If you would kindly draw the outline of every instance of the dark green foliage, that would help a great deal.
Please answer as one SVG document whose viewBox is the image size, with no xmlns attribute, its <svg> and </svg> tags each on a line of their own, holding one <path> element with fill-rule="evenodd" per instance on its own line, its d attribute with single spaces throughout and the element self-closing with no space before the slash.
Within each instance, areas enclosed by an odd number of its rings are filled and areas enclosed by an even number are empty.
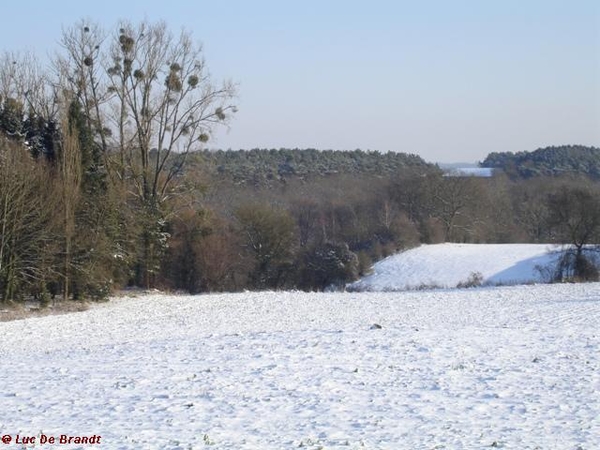
<svg viewBox="0 0 600 450">
<path fill-rule="evenodd" d="M 186 211 L 185 215 L 181 218 L 174 219 L 170 227 L 171 241 L 166 253 L 166 257 L 163 261 L 162 273 L 171 288 L 181 289 L 194 294 L 200 292 L 205 288 L 202 284 L 202 269 L 199 261 L 202 250 L 202 240 L 212 233 L 211 229 L 202 219 L 201 214 L 196 214 L 192 211 Z"/>
<path fill-rule="evenodd" d="M 25 134 L 25 140 L 31 153 L 34 158 L 42 157 L 54 163 L 59 146 L 60 136 L 56 123 L 39 116 L 27 116 L 23 123 L 23 131 Z"/>
<path fill-rule="evenodd" d="M 499 168 L 512 178 L 528 178 L 542 176 L 557 176 L 569 174 L 588 177 L 596 180 L 600 179 L 600 149 L 595 147 L 589 147 L 578 145 L 570 145 L 566 146 L 555 146 L 543 148 L 530 152 L 520 152 L 516 153 L 508 152 L 489 154 L 484 161 L 480 163 L 481 167 Z"/>
<path fill-rule="evenodd" d="M 23 129 L 23 125 L 25 117 L 22 103 L 12 98 L 5 98 L 0 106 L 0 129 L 5 135 L 14 140 L 19 141 L 24 137 Z"/>
<path fill-rule="evenodd" d="M 188 156 L 188 163 L 191 171 L 196 166 L 208 166 L 221 176 L 231 180 L 236 184 L 247 184 L 255 186 L 267 186 L 296 179 L 306 180 L 312 177 L 320 177 L 336 175 L 370 175 L 384 177 L 398 174 L 407 168 L 433 169 L 433 165 L 427 163 L 419 156 L 410 154 L 391 152 L 383 153 L 372 151 L 324 151 L 313 149 L 253 149 L 234 151 L 204 151 L 194 153 Z"/>
<path fill-rule="evenodd" d="M 25 146 L 29 149 L 34 159 L 42 156 L 51 162 L 55 161 L 58 144 L 60 140 L 60 135 L 57 124 L 54 120 L 45 118 L 31 113 L 25 114 L 22 103 L 12 98 L 7 98 L 0 105 L 0 136 L 6 137 L 11 141 Z"/>
<path fill-rule="evenodd" d="M 169 232 L 168 231 L 168 225 L 164 217 L 164 213 L 156 203 L 151 201 L 143 205 L 137 210 L 136 221 L 140 229 L 136 246 L 138 255 L 134 271 L 136 276 L 131 280 L 133 285 L 145 287 L 147 289 L 155 285 L 155 280 L 159 273 L 162 259 L 168 247 Z"/>
<path fill-rule="evenodd" d="M 82 177 L 75 215 L 75 225 L 78 232 L 74 238 L 72 259 L 73 271 L 70 290 L 74 299 L 89 298 L 97 300 L 105 297 L 110 293 L 113 283 L 120 278 L 119 272 L 123 271 L 124 255 L 122 241 L 123 236 L 119 224 L 122 219 L 113 195 L 109 190 L 100 145 L 95 141 L 91 120 L 87 118 L 80 103 L 74 99 L 69 106 L 67 127 L 77 138 Z"/>
<path fill-rule="evenodd" d="M 351 251 L 346 243 L 334 242 L 325 242 L 306 252 L 303 257 L 302 283 L 302 287 L 306 289 L 311 289 L 342 288 L 347 283 L 356 280 L 359 274 L 359 259 L 356 254 Z"/>
</svg>

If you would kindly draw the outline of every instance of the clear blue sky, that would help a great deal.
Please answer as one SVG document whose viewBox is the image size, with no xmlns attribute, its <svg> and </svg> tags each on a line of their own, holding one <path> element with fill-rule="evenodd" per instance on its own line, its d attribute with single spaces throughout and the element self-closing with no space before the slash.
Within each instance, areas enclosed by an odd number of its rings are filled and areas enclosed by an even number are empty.
<svg viewBox="0 0 600 450">
<path fill-rule="evenodd" d="M 197 0 L 143 1 L 135 0 L 67 1 L 23 0 L 2 4 L 1 44 L 4 50 L 32 50 L 43 56 L 56 50 L 62 26 L 68 26 L 83 18 L 90 18 L 111 29 L 120 18 L 165 20 L 175 32 L 184 26 L 203 42 L 208 65 L 215 78 L 228 78 L 239 83 L 239 112 L 229 131 L 220 132 L 210 146 L 224 148 L 281 147 L 390 150 L 415 153 L 432 162 L 479 161 L 489 152 L 531 150 L 548 145 L 579 144 L 600 146 L 600 8 L 598 0 L 409 0 L 344 0 Z"/>
</svg>

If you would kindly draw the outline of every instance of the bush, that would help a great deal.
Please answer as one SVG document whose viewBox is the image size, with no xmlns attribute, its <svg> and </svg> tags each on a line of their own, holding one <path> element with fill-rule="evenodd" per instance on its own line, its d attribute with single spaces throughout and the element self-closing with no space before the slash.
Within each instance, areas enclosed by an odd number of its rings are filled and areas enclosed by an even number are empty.
<svg viewBox="0 0 600 450">
<path fill-rule="evenodd" d="M 566 250 L 559 259 L 554 270 L 554 276 L 552 281 L 561 282 L 587 282 L 598 281 L 600 278 L 600 273 L 596 265 L 591 256 L 587 255 L 582 251 Z"/>
<path fill-rule="evenodd" d="M 480 272 L 474 271 L 476 272 L 471 272 L 471 273 L 468 279 L 457 284 L 457 288 L 472 288 L 481 286 L 483 282 L 483 276 Z"/>
<path fill-rule="evenodd" d="M 359 260 L 356 254 L 351 251 L 346 243 L 326 242 L 309 251 L 304 255 L 301 273 L 301 287 L 305 289 L 318 289 L 323 290 L 332 286 L 340 288 L 349 282 L 356 280 L 359 274 Z"/>
<path fill-rule="evenodd" d="M 583 254 L 579 254 L 575 256 L 574 266 L 574 270 L 576 281 L 582 281 L 589 282 L 598 281 L 600 277 L 600 274 L 598 269 L 592 261 Z"/>
<path fill-rule="evenodd" d="M 372 271 L 372 265 L 373 263 L 371 257 L 365 251 L 361 251 L 357 253 L 358 261 L 358 276 L 364 276 L 369 275 Z"/>
</svg>

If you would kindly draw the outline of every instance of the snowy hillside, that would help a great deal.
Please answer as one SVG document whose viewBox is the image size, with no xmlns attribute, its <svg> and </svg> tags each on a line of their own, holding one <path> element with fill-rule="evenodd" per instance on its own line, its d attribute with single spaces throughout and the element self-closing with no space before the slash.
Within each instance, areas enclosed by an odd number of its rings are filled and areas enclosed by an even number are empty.
<svg viewBox="0 0 600 450">
<path fill-rule="evenodd" d="M 252 293 L 178 297 L 161 295 L 117 299 L 81 313 L 0 323 L 0 399 L 0 434 L 13 442 L 6 449 L 54 449 L 57 445 L 39 445 L 40 436 L 101 437 L 100 445 L 59 445 L 66 449 L 296 449 L 481 449 L 486 448 L 576 450 L 600 449 L 600 333 L 600 284 L 548 285 L 423 292 L 306 294 L 302 293 Z M 37 438 L 36 445 L 14 445 L 17 436 Z"/>
<path fill-rule="evenodd" d="M 372 274 L 350 285 L 350 290 L 369 291 L 392 291 L 431 287 L 451 288 L 468 280 L 472 273 L 477 272 L 482 275 L 484 284 L 520 284 L 544 281 L 536 266 L 545 266 L 557 259 L 556 254 L 551 254 L 555 247 L 544 244 L 448 244 L 425 245 L 387 258 L 375 264 Z"/>
</svg>

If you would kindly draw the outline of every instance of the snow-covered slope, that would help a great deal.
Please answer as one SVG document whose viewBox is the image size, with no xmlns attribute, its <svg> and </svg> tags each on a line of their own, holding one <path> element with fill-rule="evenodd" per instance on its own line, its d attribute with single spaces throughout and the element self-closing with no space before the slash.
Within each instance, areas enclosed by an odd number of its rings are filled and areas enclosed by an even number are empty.
<svg viewBox="0 0 600 450">
<path fill-rule="evenodd" d="M 543 244 L 448 244 L 425 245 L 387 258 L 375 264 L 372 274 L 350 285 L 350 290 L 379 291 L 390 291 L 432 287 L 450 288 L 468 280 L 471 275 L 476 272 L 482 275 L 484 284 L 519 284 L 543 281 L 538 266 L 546 266 L 556 260 L 555 247 Z"/>
<path fill-rule="evenodd" d="M 11 437 L 13 445 L 0 445 L 8 449 L 206 449 L 481 449 L 486 448 L 576 450 L 600 449 L 600 342 L 598 324 L 600 313 L 600 284 L 579 285 L 546 285 L 421 292 L 308 294 L 302 293 L 252 293 L 182 297 L 160 295 L 117 299 L 82 313 L 0 323 L 0 435 Z M 101 445 L 38 445 L 40 436 L 101 436 Z M 38 438 L 35 446 L 14 445 L 17 435 Z"/>
</svg>

